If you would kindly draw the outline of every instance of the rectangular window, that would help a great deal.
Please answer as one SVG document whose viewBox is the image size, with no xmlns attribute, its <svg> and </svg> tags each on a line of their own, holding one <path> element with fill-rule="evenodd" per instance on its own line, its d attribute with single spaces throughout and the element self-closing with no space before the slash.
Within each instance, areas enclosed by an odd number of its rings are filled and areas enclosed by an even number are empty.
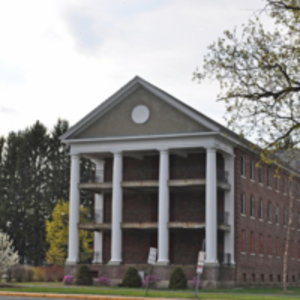
<svg viewBox="0 0 300 300">
<path fill-rule="evenodd" d="M 245 195 L 243 192 L 241 195 L 241 214 L 245 214 Z"/>
<path fill-rule="evenodd" d="M 278 174 L 276 178 L 275 177 L 275 182 L 276 190 L 279 190 L 279 179 Z"/>
<path fill-rule="evenodd" d="M 245 235 L 244 230 L 241 230 L 241 252 L 245 252 L 244 241 L 245 243 L 244 238 L 245 240 Z"/>
<path fill-rule="evenodd" d="M 260 276 L 261 282 L 264 282 L 264 274 L 261 274 Z"/>
<path fill-rule="evenodd" d="M 259 237 L 259 254 L 262 254 L 263 249 L 262 244 L 262 234 L 260 234 Z"/>
<path fill-rule="evenodd" d="M 271 203 L 269 200 L 267 208 L 267 217 L 269 222 L 271 222 L 271 216 L 272 218 L 271 213 L 272 215 L 271 210 Z"/>
<path fill-rule="evenodd" d="M 276 238 L 276 256 L 279 257 L 279 238 Z"/>
<path fill-rule="evenodd" d="M 292 197 L 293 195 L 293 181 L 290 181 L 290 191 L 289 192 Z"/>
<path fill-rule="evenodd" d="M 280 223 L 279 222 L 279 207 L 277 204 L 276 208 L 275 219 L 276 224 Z"/>
<path fill-rule="evenodd" d="M 273 275 L 271 273 L 269 276 L 269 281 L 272 282 L 273 282 Z"/>
<path fill-rule="evenodd" d="M 254 234 L 252 231 L 250 234 L 250 253 L 254 253 Z"/>
<path fill-rule="evenodd" d="M 252 274 L 252 282 L 255 282 L 256 281 L 255 276 L 255 274 Z"/>
<path fill-rule="evenodd" d="M 262 167 L 261 165 L 258 169 L 258 179 L 259 183 L 262 183 L 263 179 L 262 177 L 263 177 L 262 173 L 263 169 L 262 171 Z"/>
<path fill-rule="evenodd" d="M 242 154 L 241 159 L 241 175 L 243 175 L 244 177 L 245 173 L 245 158 Z"/>
<path fill-rule="evenodd" d="M 277 281 L 280 282 L 281 282 L 281 275 L 277 275 Z"/>
<path fill-rule="evenodd" d="M 283 176 L 283 193 L 286 193 L 286 178 L 287 177 Z"/>
<path fill-rule="evenodd" d="M 253 160 L 250 162 L 250 179 L 254 180 L 254 176 L 255 164 Z"/>
<path fill-rule="evenodd" d="M 252 195 L 250 198 L 250 215 L 251 217 L 255 217 L 255 207 L 254 198 Z"/>
<path fill-rule="evenodd" d="M 270 188 L 271 184 L 271 168 L 269 167 L 267 167 L 267 184 Z"/>
<path fill-rule="evenodd" d="M 284 210 L 284 214 L 283 223 L 286 227 L 287 223 L 287 211 L 285 207 Z"/>
<path fill-rule="evenodd" d="M 263 201 L 264 200 L 260 199 L 259 204 L 259 219 L 263 219 Z"/>
<path fill-rule="evenodd" d="M 267 243 L 267 249 L 268 255 L 271 255 L 271 238 L 272 237 L 268 236 Z"/>
</svg>

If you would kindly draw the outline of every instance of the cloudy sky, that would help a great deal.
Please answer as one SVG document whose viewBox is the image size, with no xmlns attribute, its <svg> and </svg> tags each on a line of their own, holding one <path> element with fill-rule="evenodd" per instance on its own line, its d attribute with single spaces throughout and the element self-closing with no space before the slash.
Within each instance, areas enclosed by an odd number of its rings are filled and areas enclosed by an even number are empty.
<svg viewBox="0 0 300 300">
<path fill-rule="evenodd" d="M 141 77 L 218 121 L 223 123 L 224 108 L 222 103 L 215 103 L 218 92 L 218 84 L 208 81 L 200 85 L 192 80 L 192 75 L 197 66 L 201 67 L 203 57 L 207 50 L 207 46 L 220 37 L 225 29 L 231 29 L 244 23 L 265 5 L 263 0 L 105 0 L 0 0 L 0 134 L 5 136 L 11 131 L 21 130 L 39 120 L 49 128 L 53 127 L 59 117 L 65 119 L 72 125 L 107 98 L 136 75 Z"/>
</svg>

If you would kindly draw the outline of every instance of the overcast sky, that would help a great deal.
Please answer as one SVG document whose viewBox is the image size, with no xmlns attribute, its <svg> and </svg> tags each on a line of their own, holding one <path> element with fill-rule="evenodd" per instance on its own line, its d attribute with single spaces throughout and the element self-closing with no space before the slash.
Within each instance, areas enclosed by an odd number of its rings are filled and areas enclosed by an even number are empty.
<svg viewBox="0 0 300 300">
<path fill-rule="evenodd" d="M 58 118 L 66 119 L 73 125 L 136 75 L 141 77 L 223 124 L 224 107 L 222 103 L 215 103 L 219 88 L 217 83 L 207 81 L 200 85 L 191 79 L 197 66 L 201 67 L 204 55 L 207 51 L 207 46 L 220 37 L 225 29 L 231 29 L 244 23 L 264 6 L 265 1 L 259 0 L 84 0 L 0 0 L 0 135 L 7 136 L 8 132 L 21 130 L 39 120 L 49 128 L 53 127 Z"/>
</svg>

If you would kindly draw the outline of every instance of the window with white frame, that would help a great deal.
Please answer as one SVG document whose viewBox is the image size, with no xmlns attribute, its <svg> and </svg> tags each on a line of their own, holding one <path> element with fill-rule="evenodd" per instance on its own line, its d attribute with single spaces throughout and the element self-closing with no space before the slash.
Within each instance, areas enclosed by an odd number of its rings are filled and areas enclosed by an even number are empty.
<svg viewBox="0 0 300 300">
<path fill-rule="evenodd" d="M 279 179 L 278 174 L 275 179 L 275 185 L 277 192 L 279 189 Z"/>
<path fill-rule="evenodd" d="M 271 208 L 271 203 L 269 200 L 267 207 L 267 218 L 270 223 L 271 221 L 272 216 L 271 213 L 272 215 Z"/>
<path fill-rule="evenodd" d="M 241 193 L 241 214 L 245 214 L 245 194 L 243 193 Z"/>
<path fill-rule="evenodd" d="M 263 219 L 263 201 L 261 198 L 259 201 L 259 219 Z"/>
<path fill-rule="evenodd" d="M 262 166 L 259 166 L 258 171 L 258 179 L 259 183 L 262 183 L 263 179 L 263 171 Z"/>
<path fill-rule="evenodd" d="M 254 196 L 251 195 L 250 200 L 250 215 L 251 217 L 255 217 L 255 205 Z"/>
<path fill-rule="evenodd" d="M 254 175 L 255 171 L 254 173 L 255 168 L 255 164 L 253 160 L 251 160 L 250 165 L 250 179 L 254 180 Z"/>
<path fill-rule="evenodd" d="M 244 176 L 245 174 L 245 158 L 243 154 L 241 157 L 241 175 Z"/>
<path fill-rule="evenodd" d="M 275 214 L 275 221 L 277 225 L 279 222 L 279 207 L 277 204 Z"/>
</svg>

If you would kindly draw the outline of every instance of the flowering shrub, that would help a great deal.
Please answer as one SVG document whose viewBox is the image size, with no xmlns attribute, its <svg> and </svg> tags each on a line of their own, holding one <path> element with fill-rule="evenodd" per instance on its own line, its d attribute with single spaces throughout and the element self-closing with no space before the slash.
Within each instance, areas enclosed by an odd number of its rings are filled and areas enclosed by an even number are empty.
<svg viewBox="0 0 300 300">
<path fill-rule="evenodd" d="M 192 288 L 195 288 L 196 286 L 197 281 L 197 277 L 193 277 L 193 278 L 190 284 Z M 198 283 L 198 287 L 200 288 L 202 283 L 200 279 L 199 279 Z"/>
<path fill-rule="evenodd" d="M 65 277 L 64 275 L 63 282 L 65 285 L 71 285 L 73 283 L 74 277 L 70 275 L 66 275 Z"/>
<path fill-rule="evenodd" d="M 146 285 L 147 287 L 148 280 L 149 282 L 149 286 L 151 287 L 155 286 L 156 283 L 162 280 L 156 275 L 147 275 L 144 280 L 143 283 L 144 288 Z"/>
<path fill-rule="evenodd" d="M 111 281 L 107 276 L 103 275 L 104 276 L 100 276 L 97 280 L 97 284 L 101 286 L 109 286 Z"/>
</svg>

